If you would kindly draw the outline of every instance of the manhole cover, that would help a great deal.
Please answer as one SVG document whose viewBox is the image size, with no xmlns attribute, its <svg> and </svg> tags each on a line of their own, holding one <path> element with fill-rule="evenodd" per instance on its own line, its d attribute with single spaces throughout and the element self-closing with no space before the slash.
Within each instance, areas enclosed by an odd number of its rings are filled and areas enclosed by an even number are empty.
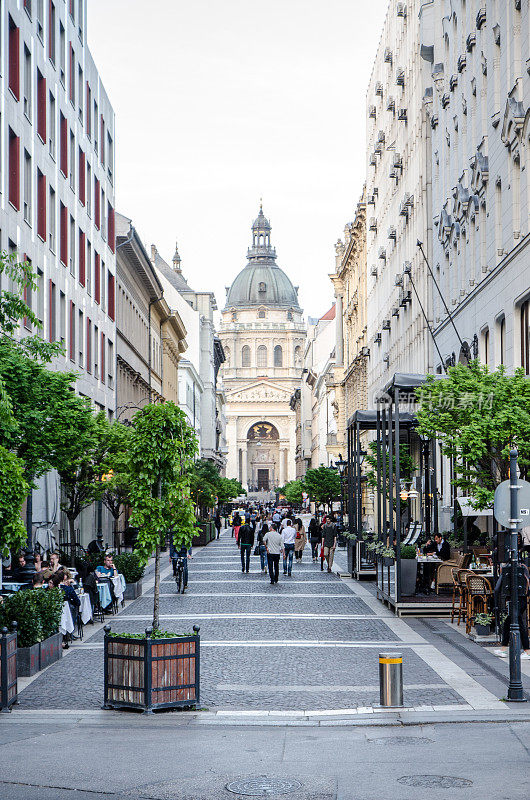
<svg viewBox="0 0 530 800">
<path fill-rule="evenodd" d="M 412 787 L 433 788 L 442 788 L 446 789 L 453 788 L 461 788 L 469 786 L 473 783 L 471 780 L 455 777 L 435 775 L 416 775 L 414 776 L 405 776 L 398 779 L 399 783 Z"/>
<path fill-rule="evenodd" d="M 227 790 L 233 793 L 246 796 L 259 797 L 269 797 L 275 795 L 288 794 L 298 790 L 303 786 L 300 782 L 290 779 L 276 779 L 264 777 L 239 779 L 226 785 Z"/>
<path fill-rule="evenodd" d="M 413 746 L 433 743 L 434 740 L 426 737 L 419 737 L 405 736 L 403 737 L 396 736 L 392 737 L 382 737 L 369 740 L 372 743 L 393 746 Z"/>
</svg>

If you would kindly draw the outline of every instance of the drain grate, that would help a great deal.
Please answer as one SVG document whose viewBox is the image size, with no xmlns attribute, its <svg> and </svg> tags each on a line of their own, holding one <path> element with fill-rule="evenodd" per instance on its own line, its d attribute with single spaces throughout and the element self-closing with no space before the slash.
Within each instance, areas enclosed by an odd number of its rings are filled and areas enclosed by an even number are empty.
<svg viewBox="0 0 530 800">
<path fill-rule="evenodd" d="M 453 788 L 463 788 L 472 785 L 473 781 L 467 779 L 449 776 L 431 775 L 415 775 L 413 776 L 405 776 L 398 779 L 399 783 L 412 787 L 433 788 L 442 788 L 446 789 Z"/>
<path fill-rule="evenodd" d="M 299 790 L 302 786 L 301 782 L 291 779 L 279 779 L 263 777 L 258 777 L 254 778 L 246 778 L 233 781 L 226 785 L 226 789 L 235 794 L 254 797 L 270 797 L 276 795 L 288 794 Z"/>
<path fill-rule="evenodd" d="M 369 739 L 370 743 L 374 743 L 382 745 L 395 746 L 413 746 L 431 744 L 435 740 L 425 737 L 402 736 L 404 737 L 395 736 L 393 737 L 381 737 L 374 739 Z"/>
</svg>

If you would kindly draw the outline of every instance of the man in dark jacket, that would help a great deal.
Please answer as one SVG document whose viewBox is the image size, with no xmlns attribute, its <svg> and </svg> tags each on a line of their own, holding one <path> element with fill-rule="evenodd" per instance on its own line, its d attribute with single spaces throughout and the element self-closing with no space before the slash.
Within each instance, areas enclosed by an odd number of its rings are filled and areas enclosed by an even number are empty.
<svg viewBox="0 0 530 800">
<path fill-rule="evenodd" d="M 239 532 L 238 545 L 240 549 L 242 569 L 242 572 L 249 573 L 250 557 L 254 541 L 254 531 L 250 522 L 250 517 L 248 517 L 240 528 Z"/>
</svg>

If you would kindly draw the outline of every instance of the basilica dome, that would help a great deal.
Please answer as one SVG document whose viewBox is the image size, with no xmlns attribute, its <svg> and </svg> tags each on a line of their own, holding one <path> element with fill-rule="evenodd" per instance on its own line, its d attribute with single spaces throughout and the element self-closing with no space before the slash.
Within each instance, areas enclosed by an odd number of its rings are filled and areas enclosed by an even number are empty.
<svg viewBox="0 0 530 800">
<path fill-rule="evenodd" d="M 228 290 L 227 295 L 226 308 L 260 306 L 283 307 L 299 309 L 299 304 L 297 291 L 286 274 L 276 263 L 276 250 L 271 247 L 270 240 L 271 227 L 260 206 L 259 214 L 252 226 L 253 242 L 247 253 L 248 263 L 237 276 Z"/>
</svg>

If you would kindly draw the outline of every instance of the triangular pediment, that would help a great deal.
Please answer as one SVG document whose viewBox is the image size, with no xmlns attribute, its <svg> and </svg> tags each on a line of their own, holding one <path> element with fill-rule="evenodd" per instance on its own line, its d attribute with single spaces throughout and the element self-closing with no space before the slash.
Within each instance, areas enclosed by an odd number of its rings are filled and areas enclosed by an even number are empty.
<svg viewBox="0 0 530 800">
<path fill-rule="evenodd" d="M 270 381 L 256 381 L 246 386 L 238 387 L 226 392 L 227 402 L 277 403 L 278 402 L 289 402 L 292 395 L 292 391 Z"/>
</svg>

